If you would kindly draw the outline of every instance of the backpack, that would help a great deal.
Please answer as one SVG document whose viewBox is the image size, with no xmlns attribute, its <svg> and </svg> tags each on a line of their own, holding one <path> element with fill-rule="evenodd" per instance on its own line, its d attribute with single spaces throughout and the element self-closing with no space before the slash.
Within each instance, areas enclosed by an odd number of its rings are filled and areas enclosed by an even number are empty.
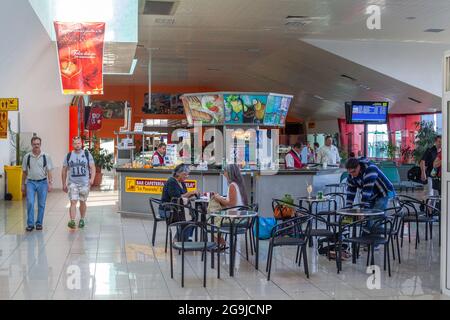
<svg viewBox="0 0 450 320">
<path fill-rule="evenodd" d="M 89 152 L 88 150 L 84 150 L 84 153 L 87 160 L 87 165 L 89 172 L 89 177 L 91 177 L 90 161 L 89 158 Z M 67 164 L 69 164 L 69 161 L 71 157 L 72 151 L 67 154 L 66 159 Z M 45 157 L 44 160 L 45 161 Z M 43 162 L 45 163 L 47 162 Z"/>
<path fill-rule="evenodd" d="M 423 183 L 423 181 L 421 179 L 421 170 L 419 166 L 415 166 L 408 170 L 407 175 L 409 181 L 411 181 L 419 183 Z"/>
<path fill-rule="evenodd" d="M 45 154 L 41 155 L 43 156 L 43 167 L 46 168 L 47 166 L 47 160 Z M 27 159 L 27 168 L 30 169 L 30 161 L 31 155 L 30 153 Z"/>
</svg>

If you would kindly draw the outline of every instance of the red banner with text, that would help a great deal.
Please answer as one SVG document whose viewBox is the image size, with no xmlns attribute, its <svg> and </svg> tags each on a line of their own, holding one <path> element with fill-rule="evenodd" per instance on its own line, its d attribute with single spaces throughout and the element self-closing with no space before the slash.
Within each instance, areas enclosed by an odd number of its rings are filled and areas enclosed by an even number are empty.
<svg viewBox="0 0 450 320">
<path fill-rule="evenodd" d="M 58 22 L 54 22 L 57 42 L 60 72 L 62 84 L 63 94 L 68 95 L 94 95 L 103 94 L 103 57 L 104 45 L 105 23 L 101 22 L 78 23 Z"/>
</svg>

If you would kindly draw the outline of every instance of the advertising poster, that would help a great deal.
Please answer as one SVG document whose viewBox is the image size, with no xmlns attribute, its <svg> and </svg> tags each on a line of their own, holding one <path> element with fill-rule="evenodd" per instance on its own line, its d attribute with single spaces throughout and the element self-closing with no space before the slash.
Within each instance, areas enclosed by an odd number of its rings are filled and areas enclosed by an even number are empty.
<svg viewBox="0 0 450 320">
<path fill-rule="evenodd" d="M 92 101 L 92 104 L 101 107 L 103 111 L 102 115 L 103 119 L 124 119 L 125 101 Z"/>
<path fill-rule="evenodd" d="M 105 23 L 101 22 L 97 23 L 80 23 L 54 22 L 58 49 L 59 67 L 61 78 L 63 95 L 94 95 L 103 94 L 103 57 L 104 45 Z"/>
<path fill-rule="evenodd" d="M 277 123 L 281 126 L 284 126 L 289 108 L 290 104 L 292 99 L 289 97 L 283 97 L 281 98 L 280 111 L 280 116 L 279 123 Z"/>
<path fill-rule="evenodd" d="M 264 121 L 265 110 L 267 102 L 267 95 L 240 95 L 243 105 L 243 123 L 249 123 L 262 124 Z"/>
<path fill-rule="evenodd" d="M 241 124 L 243 123 L 244 113 L 243 115 L 244 108 L 244 104 L 239 94 L 231 94 L 227 95 L 224 95 L 225 111 L 225 123 L 228 124 Z"/>
<path fill-rule="evenodd" d="M 279 125 L 280 117 L 279 113 L 280 109 L 281 101 L 281 97 L 279 96 L 269 95 L 267 102 L 266 111 L 265 110 L 264 124 L 267 125 L 274 126 Z"/>
<path fill-rule="evenodd" d="M 191 124 L 196 121 L 200 121 L 204 124 L 209 124 L 213 125 L 218 124 L 223 124 L 224 120 L 224 110 L 223 95 L 193 95 L 191 96 L 184 96 L 182 97 L 188 121 Z"/>
<path fill-rule="evenodd" d="M 140 193 L 151 194 L 162 195 L 164 183 L 168 180 L 166 179 L 140 178 L 127 177 L 125 183 L 126 188 L 126 192 L 131 193 Z M 186 180 L 185 182 L 188 192 L 197 190 L 197 180 Z"/>
</svg>

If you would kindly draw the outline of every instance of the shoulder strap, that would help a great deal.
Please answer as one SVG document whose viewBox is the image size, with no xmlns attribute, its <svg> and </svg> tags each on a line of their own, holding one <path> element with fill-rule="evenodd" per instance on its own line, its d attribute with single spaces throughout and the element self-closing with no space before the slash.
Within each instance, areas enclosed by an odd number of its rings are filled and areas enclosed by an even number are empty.
<svg viewBox="0 0 450 320">
<path fill-rule="evenodd" d="M 30 162 L 31 154 L 29 154 L 27 160 L 27 168 L 30 169 Z"/>
<path fill-rule="evenodd" d="M 45 169 L 47 165 L 47 161 L 46 156 L 47 155 L 43 154 L 43 166 Z"/>
<path fill-rule="evenodd" d="M 69 164 L 69 163 L 71 156 L 72 152 L 69 152 L 66 157 L 67 164 Z"/>
<path fill-rule="evenodd" d="M 87 164 L 89 168 L 90 167 L 89 152 L 88 150 L 84 150 L 85 156 L 87 160 Z"/>
</svg>

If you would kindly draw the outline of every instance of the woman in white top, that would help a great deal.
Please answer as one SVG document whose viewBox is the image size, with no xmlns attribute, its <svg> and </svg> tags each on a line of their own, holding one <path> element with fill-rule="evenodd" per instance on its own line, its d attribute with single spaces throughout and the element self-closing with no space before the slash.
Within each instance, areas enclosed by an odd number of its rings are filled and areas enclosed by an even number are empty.
<svg viewBox="0 0 450 320">
<path fill-rule="evenodd" d="M 239 167 L 235 164 L 230 164 L 225 167 L 224 175 L 227 180 L 228 184 L 228 192 L 226 198 L 221 196 L 217 194 L 214 194 L 213 199 L 220 203 L 223 208 L 227 208 L 231 207 L 248 205 L 248 200 L 245 187 L 241 173 Z"/>
</svg>

